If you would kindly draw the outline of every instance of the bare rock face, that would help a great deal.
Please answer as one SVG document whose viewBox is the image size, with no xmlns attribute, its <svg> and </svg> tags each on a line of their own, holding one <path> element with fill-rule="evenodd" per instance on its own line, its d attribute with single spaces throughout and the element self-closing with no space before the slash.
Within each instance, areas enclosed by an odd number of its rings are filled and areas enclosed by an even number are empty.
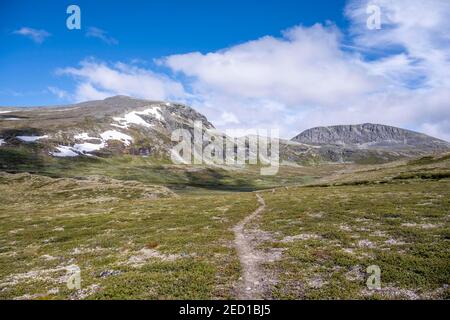
<svg viewBox="0 0 450 320">
<path fill-rule="evenodd" d="M 412 131 L 385 125 L 367 123 L 356 125 L 342 125 L 326 127 L 318 127 L 306 130 L 291 140 L 293 141 L 318 146 L 353 149 L 395 151 L 401 152 L 405 151 L 428 152 L 438 152 L 448 150 L 450 146 L 448 142 L 419 133 Z"/>
</svg>

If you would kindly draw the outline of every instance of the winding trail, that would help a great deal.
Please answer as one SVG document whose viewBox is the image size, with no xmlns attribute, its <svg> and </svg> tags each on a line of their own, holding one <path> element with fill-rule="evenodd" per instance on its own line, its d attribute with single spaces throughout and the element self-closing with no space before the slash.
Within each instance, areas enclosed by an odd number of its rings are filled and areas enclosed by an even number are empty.
<svg viewBox="0 0 450 320">
<path fill-rule="evenodd" d="M 242 269 L 242 276 L 236 290 L 236 298 L 242 300 L 254 300 L 263 298 L 264 290 L 264 276 L 259 267 L 260 262 L 263 260 L 263 256 L 254 249 L 251 243 L 251 236 L 245 232 L 245 226 L 260 215 L 266 207 L 264 199 L 258 194 L 256 194 L 257 199 L 260 206 L 252 213 L 245 218 L 233 228 L 235 236 L 235 245 L 239 258 Z"/>
</svg>

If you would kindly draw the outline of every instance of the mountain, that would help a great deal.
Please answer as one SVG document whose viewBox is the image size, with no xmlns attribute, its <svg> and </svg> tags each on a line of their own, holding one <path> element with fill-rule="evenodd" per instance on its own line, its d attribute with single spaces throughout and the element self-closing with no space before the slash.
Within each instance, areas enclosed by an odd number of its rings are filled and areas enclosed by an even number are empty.
<svg viewBox="0 0 450 320">
<path fill-rule="evenodd" d="M 21 162 L 25 156 L 31 159 L 51 158 L 108 157 L 127 154 L 151 157 L 168 160 L 175 143 L 171 141 L 171 134 L 176 129 L 184 128 L 192 133 L 194 122 L 201 121 L 205 131 L 216 130 L 207 118 L 190 107 L 182 104 L 130 98 L 125 96 L 116 96 L 107 99 L 60 106 L 27 108 L 9 107 L 0 107 L 0 165 L 9 169 L 11 162 Z M 305 131 L 289 141 L 280 139 L 280 158 L 284 163 L 309 164 L 332 162 L 378 163 L 431 153 L 446 151 L 450 148 L 447 142 L 416 132 L 388 126 L 372 124 L 363 124 L 313 128 Z"/>
<path fill-rule="evenodd" d="M 213 125 L 202 115 L 191 108 L 182 104 L 136 99 L 124 96 L 115 96 L 104 100 L 92 101 L 71 105 L 47 107 L 21 108 L 0 108 L 0 145 L 7 146 L 17 146 L 25 144 L 37 144 L 43 148 L 39 149 L 55 157 L 66 157 L 120 154 L 151 155 L 161 157 L 167 157 L 172 144 L 170 138 L 173 130 L 181 128 L 192 130 L 194 121 L 201 121 L 206 129 L 214 129 Z"/>
<path fill-rule="evenodd" d="M 386 161 L 393 160 L 397 158 L 416 156 L 431 153 L 438 153 L 447 151 L 450 147 L 448 142 L 420 133 L 408 130 L 390 126 L 378 124 L 364 123 L 366 124 L 348 125 L 341 125 L 325 127 L 317 127 L 309 129 L 301 133 L 292 139 L 293 142 L 305 144 L 318 147 L 317 150 L 322 157 L 331 161 L 347 161 L 360 162 L 365 159 L 369 159 L 381 162 Z"/>
<path fill-rule="evenodd" d="M 357 125 L 343 125 L 324 127 L 317 127 L 306 130 L 292 139 L 294 141 L 314 145 L 326 145 L 351 146 L 359 148 L 384 148 L 388 149 L 401 148 L 406 148 L 410 147 L 433 151 L 442 148 L 448 148 L 448 143 L 444 141 L 428 136 L 424 134 L 408 130 L 390 126 L 377 124 L 366 123 Z"/>
</svg>

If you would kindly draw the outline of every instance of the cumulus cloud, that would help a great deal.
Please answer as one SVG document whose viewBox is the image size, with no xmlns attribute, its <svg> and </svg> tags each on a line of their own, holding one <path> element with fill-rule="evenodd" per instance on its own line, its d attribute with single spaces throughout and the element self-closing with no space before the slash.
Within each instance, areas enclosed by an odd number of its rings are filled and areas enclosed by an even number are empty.
<svg viewBox="0 0 450 320">
<path fill-rule="evenodd" d="M 346 13 L 353 23 L 351 31 L 356 44 L 368 48 L 373 48 L 386 53 L 390 60 L 398 62 L 395 72 L 404 76 L 405 84 L 418 82 L 422 85 L 435 86 L 450 86 L 450 21 L 448 17 L 450 13 L 450 2 L 442 0 L 429 0 L 425 1 L 417 0 L 369 0 L 353 0 L 347 5 Z M 369 30 L 365 27 L 367 16 L 364 10 L 369 3 L 380 7 L 382 20 L 382 29 L 378 31 Z M 388 64 L 385 69 L 386 73 L 393 72 Z M 397 54 L 390 52 L 397 50 Z M 379 62 L 375 60 L 374 65 Z"/>
<path fill-rule="evenodd" d="M 394 1 L 384 0 L 352 0 L 347 6 L 346 13 L 352 22 L 351 32 L 355 44 L 364 48 L 371 48 L 384 53 L 382 57 L 366 64 L 369 69 L 390 80 L 389 94 L 383 97 L 384 105 L 379 107 L 379 110 L 387 110 L 387 117 L 397 109 L 396 119 L 390 119 L 401 125 L 405 125 L 445 139 L 450 141 L 450 114 L 449 110 L 450 82 L 450 24 L 450 2 L 441 0 L 398 0 Z M 375 32 L 364 27 L 366 23 L 367 16 L 363 11 L 369 3 L 380 7 L 382 20 L 382 29 Z"/>
<path fill-rule="evenodd" d="M 90 59 L 81 62 L 78 68 L 71 67 L 58 70 L 57 73 L 61 75 L 68 75 L 73 77 L 77 80 L 77 84 L 74 96 L 77 101 L 82 101 L 100 99 L 117 94 L 149 99 L 164 100 L 182 99 L 187 96 L 182 84 L 171 79 L 164 75 L 160 74 L 128 64 L 122 63 L 109 64 Z"/>
<path fill-rule="evenodd" d="M 279 126 L 284 136 L 292 136 L 311 126 L 352 123 L 375 122 L 421 130 L 445 139 L 450 140 L 448 95 L 450 88 L 450 37 L 447 32 L 450 28 L 450 2 L 438 0 L 423 1 L 417 0 L 402 0 L 396 1 L 382 0 L 372 1 L 354 0 L 347 3 L 346 14 L 351 21 L 350 40 L 344 41 L 340 31 L 334 26 L 317 24 L 311 27 L 297 26 L 282 33 L 282 37 L 266 37 L 218 51 L 205 54 L 196 52 L 166 57 L 159 62 L 191 79 L 190 85 L 199 99 L 197 103 L 221 123 L 223 109 L 233 113 L 240 120 L 239 124 Z M 382 30 L 369 30 L 366 26 L 368 16 L 366 10 L 368 4 L 380 6 L 382 16 Z"/>
<path fill-rule="evenodd" d="M 89 27 L 85 35 L 88 37 L 95 38 L 99 39 L 105 43 L 111 45 L 116 45 L 118 44 L 118 40 L 108 35 L 108 33 L 106 31 L 96 27 Z"/>
<path fill-rule="evenodd" d="M 111 64 L 86 60 L 77 68 L 66 68 L 60 72 L 75 77 L 78 82 L 75 95 L 78 100 L 97 99 L 116 94 L 124 94 L 151 99 L 179 101 L 189 103 L 206 115 L 219 129 L 236 128 L 279 128 L 282 136 L 289 138 L 312 126 L 372 122 L 398 126 L 427 133 L 450 141 L 450 37 L 448 33 L 450 29 L 450 2 L 441 0 L 371 0 L 369 4 L 380 6 L 382 17 L 382 30 L 369 30 L 366 26 L 368 0 L 350 0 L 344 12 L 351 21 L 351 29 L 345 33 L 332 24 L 294 27 L 282 32 L 280 36 L 267 36 L 214 52 L 204 53 L 194 52 L 163 57 L 157 61 L 160 67 L 166 67 L 174 73 L 172 77 L 151 71 L 149 67 L 121 63 Z M 183 81 L 173 80 L 180 75 Z"/>
<path fill-rule="evenodd" d="M 254 98 L 275 100 L 288 105 L 317 103 L 329 105 L 349 96 L 356 96 L 374 91 L 378 86 L 381 79 L 368 75 L 366 70 L 360 65 L 358 57 L 350 53 L 346 53 L 341 50 L 339 44 L 340 33 L 335 27 L 326 27 L 318 24 L 309 28 L 299 26 L 283 32 L 283 37 L 277 38 L 268 36 L 220 51 L 206 54 L 196 53 L 169 56 L 160 62 L 177 72 L 181 72 L 195 79 L 193 85 L 198 92 L 213 92 L 229 95 L 237 95 L 243 98 Z"/>
<path fill-rule="evenodd" d="M 27 37 L 34 41 L 34 42 L 39 44 L 43 42 L 47 37 L 51 36 L 51 34 L 45 30 L 40 30 L 27 27 L 23 27 L 19 29 L 14 31 L 13 33 L 19 35 Z"/>
<path fill-rule="evenodd" d="M 280 128 L 283 135 L 287 137 L 295 135 L 300 130 L 310 127 L 309 121 L 304 121 L 301 115 L 312 108 L 326 107 L 332 109 L 345 107 L 349 103 L 381 89 L 385 80 L 374 73 L 370 73 L 357 54 L 340 50 L 341 34 L 334 25 L 325 26 L 317 24 L 311 27 L 298 26 L 283 32 L 281 37 L 265 37 L 216 52 L 202 54 L 198 52 L 171 56 L 161 59 L 159 63 L 168 67 L 175 72 L 184 74 L 191 80 L 190 84 L 197 99 L 194 104 L 203 112 L 220 128 L 240 127 L 244 126 L 256 128 Z M 224 121 L 224 110 L 233 114 L 237 121 Z M 303 120 L 295 124 L 294 119 Z M 291 121 L 290 126 L 285 123 Z"/>
</svg>

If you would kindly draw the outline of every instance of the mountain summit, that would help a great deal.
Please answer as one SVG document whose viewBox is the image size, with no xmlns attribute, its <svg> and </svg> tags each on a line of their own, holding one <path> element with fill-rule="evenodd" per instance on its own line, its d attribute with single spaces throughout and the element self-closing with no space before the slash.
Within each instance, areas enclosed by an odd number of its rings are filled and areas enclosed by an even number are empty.
<svg viewBox="0 0 450 320">
<path fill-rule="evenodd" d="M 214 127 L 204 116 L 188 106 L 176 103 L 136 99 L 125 96 L 115 96 L 102 100 L 90 101 L 71 105 L 25 108 L 0 108 L 0 141 L 3 148 L 8 147 L 36 146 L 35 150 L 57 157 L 98 156 L 107 156 L 115 154 L 153 155 L 160 157 L 167 157 L 170 153 L 171 143 L 170 138 L 172 131 L 181 128 L 191 129 L 195 121 L 201 121 L 206 129 Z"/>
<path fill-rule="evenodd" d="M 396 127 L 378 124 L 366 123 L 365 124 L 349 125 L 341 125 L 322 127 L 317 127 L 306 130 L 295 137 L 291 141 L 316 147 L 322 159 L 334 162 L 385 162 L 405 157 L 412 157 L 432 153 L 438 153 L 450 150 L 450 144 L 445 141 L 420 133 Z"/>
<path fill-rule="evenodd" d="M 445 141 L 420 133 L 396 127 L 378 124 L 366 123 L 365 124 L 349 125 L 342 125 L 323 127 L 317 127 L 306 130 L 292 139 L 292 141 L 319 146 L 330 145 L 345 147 L 354 147 L 362 149 L 398 149 L 398 150 L 415 148 L 415 149 L 435 151 L 448 149 L 449 144 Z"/>
</svg>

